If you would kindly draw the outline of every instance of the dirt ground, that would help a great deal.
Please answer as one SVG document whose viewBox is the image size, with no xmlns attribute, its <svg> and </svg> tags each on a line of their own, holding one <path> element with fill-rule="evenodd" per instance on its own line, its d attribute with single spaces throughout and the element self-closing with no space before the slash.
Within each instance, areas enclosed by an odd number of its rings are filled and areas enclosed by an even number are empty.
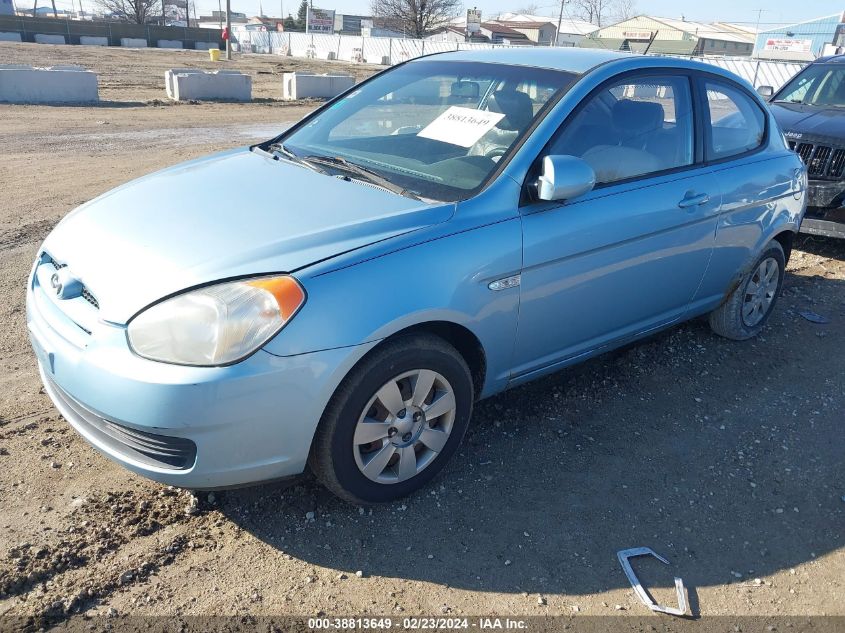
<svg viewBox="0 0 845 633">
<path fill-rule="evenodd" d="M 327 67 L 284 58 L 251 56 L 232 63 L 254 75 L 258 104 L 161 105 L 165 67 L 209 64 L 197 53 L 0 44 L 0 63 L 79 63 L 100 72 L 104 103 L 98 107 L 0 106 L 0 192 L 0 616 L 31 616 L 59 622 L 76 613 L 110 615 L 117 624 L 128 615 L 427 615 L 564 615 L 568 617 L 646 615 L 616 561 L 616 550 L 647 544 L 672 562 L 668 567 L 646 560 L 636 566 L 660 602 L 673 602 L 672 575 L 683 577 L 695 616 L 845 615 L 845 360 L 845 241 L 800 238 L 789 264 L 785 291 L 763 336 L 741 344 L 718 338 L 700 321 L 680 326 L 640 344 L 479 403 L 464 449 L 433 486 L 399 504 L 363 510 L 340 503 L 307 477 L 297 483 L 193 496 L 136 477 L 95 452 L 59 417 L 41 388 L 25 330 L 24 283 L 42 238 L 73 207 L 127 180 L 179 161 L 267 137 L 314 106 L 277 103 L 280 69 Z M 813 324 L 799 314 L 810 309 L 830 322 Z"/>
</svg>

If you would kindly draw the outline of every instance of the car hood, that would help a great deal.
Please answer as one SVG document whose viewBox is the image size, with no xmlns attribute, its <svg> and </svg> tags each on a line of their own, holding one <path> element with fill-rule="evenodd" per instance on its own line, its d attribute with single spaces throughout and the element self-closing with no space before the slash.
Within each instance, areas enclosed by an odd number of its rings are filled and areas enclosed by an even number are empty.
<svg viewBox="0 0 845 633">
<path fill-rule="evenodd" d="M 98 300 L 102 320 L 123 324 L 140 310 L 163 297 L 193 286 L 238 276 L 298 270 L 310 264 L 388 238 L 448 220 L 454 211 L 454 204 L 428 204 L 363 184 L 322 174 L 248 149 L 240 149 L 185 163 L 129 182 L 78 208 L 61 221 L 45 241 L 43 249 L 57 262 L 66 266 Z"/>
<path fill-rule="evenodd" d="M 822 107 L 779 102 L 769 104 L 774 115 L 784 133 L 793 133 L 786 136 L 791 140 L 800 140 L 799 134 L 809 137 L 831 137 L 835 139 L 845 139 L 845 108 Z"/>
</svg>

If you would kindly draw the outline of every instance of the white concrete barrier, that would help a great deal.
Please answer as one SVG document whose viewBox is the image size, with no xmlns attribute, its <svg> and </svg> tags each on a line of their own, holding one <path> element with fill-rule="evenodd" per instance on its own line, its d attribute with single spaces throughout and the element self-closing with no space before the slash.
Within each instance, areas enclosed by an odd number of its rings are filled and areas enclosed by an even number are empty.
<svg viewBox="0 0 845 633">
<path fill-rule="evenodd" d="M 142 38 L 121 38 L 120 43 L 121 47 L 138 48 L 146 48 L 148 45 L 147 40 Z"/>
<path fill-rule="evenodd" d="M 180 49 L 184 48 L 182 41 L 174 40 L 167 40 L 163 39 L 157 41 L 157 47 L 160 48 Z"/>
<path fill-rule="evenodd" d="M 45 68 L 17 65 L 2 65 L 0 69 L 0 101 L 15 103 L 89 103 L 98 101 L 98 87 L 96 74 L 78 66 L 57 66 Z"/>
<path fill-rule="evenodd" d="M 208 100 L 251 101 L 251 77 L 234 70 L 205 71 L 197 69 L 171 69 L 165 72 L 166 89 L 168 97 L 177 101 L 188 100 Z"/>
<path fill-rule="evenodd" d="M 212 49 L 219 48 L 219 44 L 216 42 L 206 42 L 197 41 L 195 44 L 195 50 L 207 50 Z"/>
<path fill-rule="evenodd" d="M 49 34 L 35 34 L 34 39 L 36 43 L 49 44 L 66 44 L 65 35 Z"/>
<path fill-rule="evenodd" d="M 103 46 L 108 46 L 108 37 L 92 36 L 80 36 L 80 45 Z"/>
<path fill-rule="evenodd" d="M 307 98 L 331 98 L 352 87 L 355 83 L 355 77 L 348 75 L 340 75 L 318 74 L 307 72 L 283 73 L 282 85 L 283 99 L 288 100 Z"/>
<path fill-rule="evenodd" d="M 17 32 L 0 32 L 0 41 L 4 41 L 21 42 L 21 34 Z"/>
</svg>

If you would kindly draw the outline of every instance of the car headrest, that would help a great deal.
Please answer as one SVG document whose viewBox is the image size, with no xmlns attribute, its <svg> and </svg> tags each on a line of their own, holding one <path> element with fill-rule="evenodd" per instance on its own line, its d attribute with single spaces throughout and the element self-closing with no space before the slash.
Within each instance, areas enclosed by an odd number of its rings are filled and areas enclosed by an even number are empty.
<svg viewBox="0 0 845 633">
<path fill-rule="evenodd" d="M 637 136 L 662 128 L 664 120 L 664 110 L 662 105 L 654 102 L 638 101 L 623 99 L 613 105 L 612 116 L 613 125 L 616 129 L 624 131 L 626 137 Z"/>
<path fill-rule="evenodd" d="M 526 93 L 508 89 L 495 92 L 488 98 L 488 111 L 502 113 L 506 116 L 497 123 L 496 127 L 502 130 L 519 131 L 527 129 L 534 116 L 532 100 Z"/>
</svg>

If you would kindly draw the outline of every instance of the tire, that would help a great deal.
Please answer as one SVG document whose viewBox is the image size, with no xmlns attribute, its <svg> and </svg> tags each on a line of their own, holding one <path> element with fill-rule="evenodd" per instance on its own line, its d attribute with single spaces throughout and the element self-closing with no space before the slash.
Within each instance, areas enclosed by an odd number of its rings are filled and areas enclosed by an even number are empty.
<svg viewBox="0 0 845 633">
<path fill-rule="evenodd" d="M 319 481 L 340 498 L 358 505 L 390 502 L 405 496 L 424 486 L 440 472 L 458 448 L 469 424 L 474 398 L 472 375 L 466 362 L 457 350 L 439 337 L 420 334 L 404 336 L 389 341 L 366 357 L 347 375 L 331 399 L 317 428 L 309 457 L 309 466 Z"/>
<path fill-rule="evenodd" d="M 780 244 L 773 240 L 766 247 L 762 253 L 749 268 L 744 275 L 740 283 L 717 309 L 710 313 L 709 320 L 711 328 L 716 334 L 732 340 L 746 340 L 758 335 L 765 325 L 773 310 L 782 289 L 785 271 L 785 254 Z M 759 288 L 761 279 L 765 287 L 756 293 L 754 288 Z M 776 276 L 771 267 L 774 264 L 777 268 Z M 771 277 L 769 283 L 765 281 L 770 273 Z"/>
</svg>

